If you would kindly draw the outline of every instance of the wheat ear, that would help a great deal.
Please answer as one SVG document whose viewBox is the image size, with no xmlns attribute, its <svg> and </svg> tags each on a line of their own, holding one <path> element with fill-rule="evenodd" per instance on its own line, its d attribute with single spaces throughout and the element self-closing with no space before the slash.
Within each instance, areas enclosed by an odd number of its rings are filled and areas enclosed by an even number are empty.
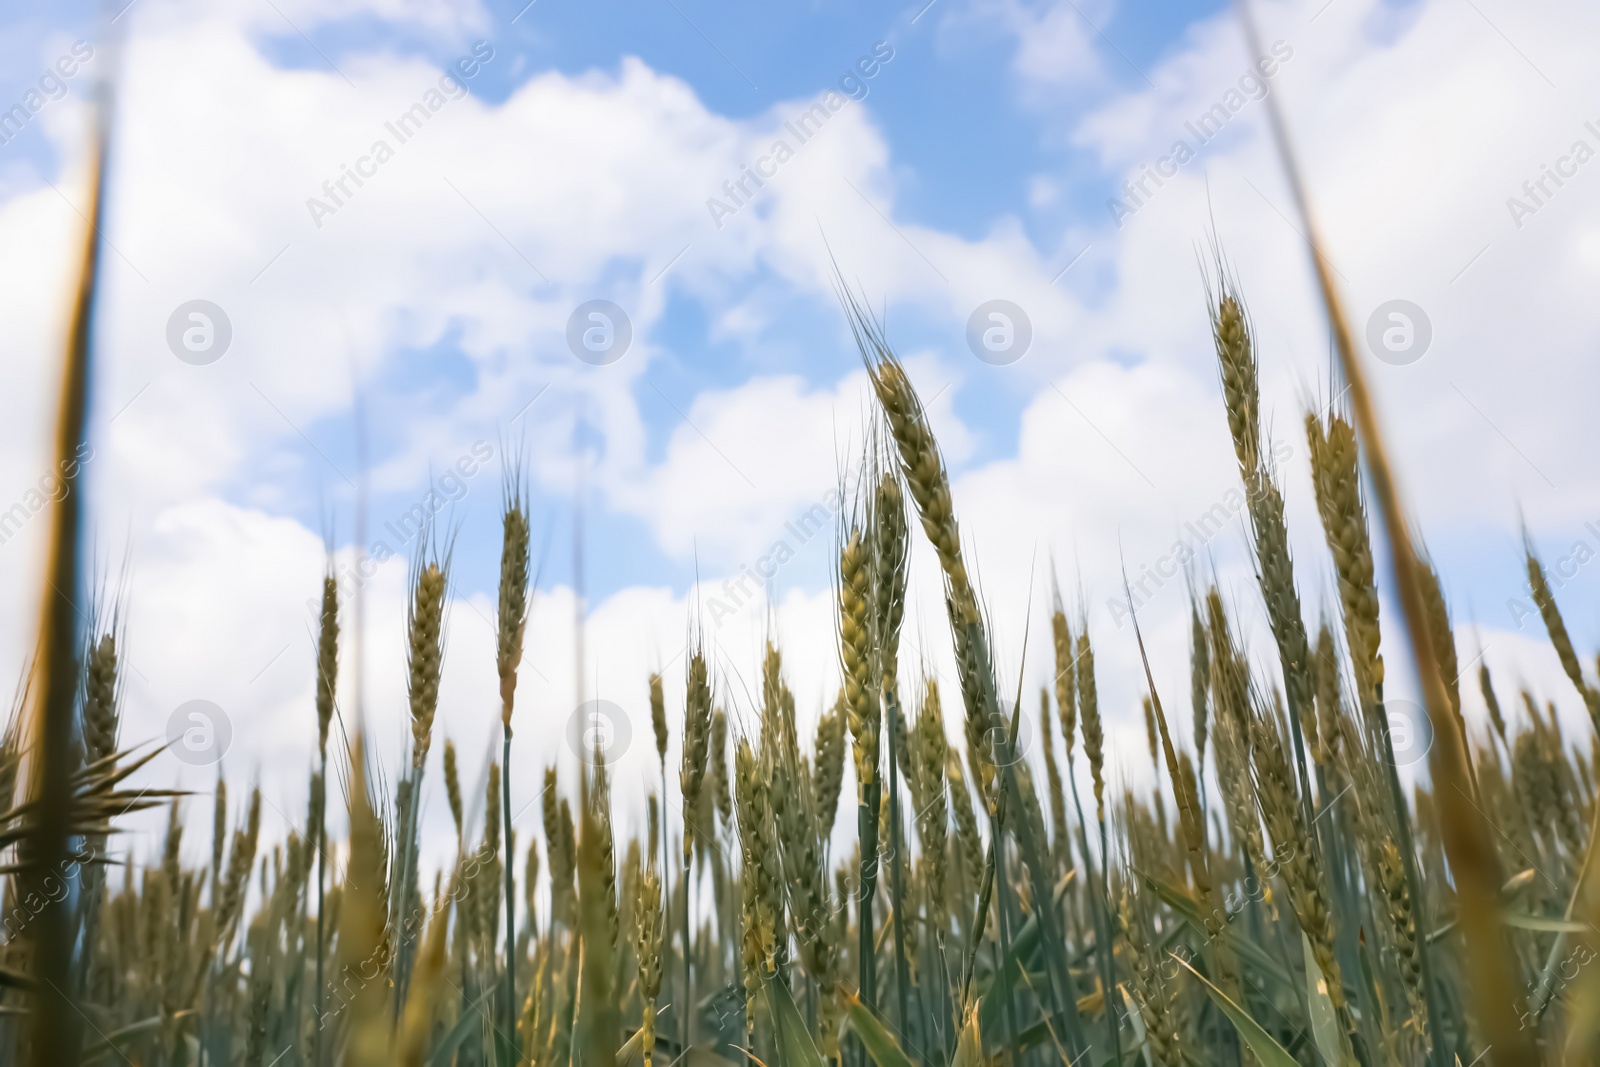
<svg viewBox="0 0 1600 1067">
<path fill-rule="evenodd" d="M 637 901 L 634 910 L 636 925 L 635 949 L 638 961 L 640 994 L 642 1002 L 641 1041 L 644 1067 L 652 1067 L 655 1045 L 656 1002 L 660 992 L 662 973 L 661 957 L 665 930 L 665 917 L 662 910 L 662 888 L 660 878 L 653 861 L 640 878 Z"/>
<path fill-rule="evenodd" d="M 1597 731 L 1600 731 L 1600 691 L 1589 684 L 1583 675 L 1581 665 L 1569 634 L 1545 575 L 1543 566 L 1529 545 L 1525 551 L 1526 567 L 1530 588 L 1553 646 L 1564 670 L 1583 700 Z"/>
<path fill-rule="evenodd" d="M 408 621 L 408 693 L 413 741 L 412 763 L 413 769 L 423 767 L 431 743 L 431 728 L 437 710 L 443 647 L 443 620 L 447 574 L 438 562 L 429 562 L 416 576 Z"/>
</svg>

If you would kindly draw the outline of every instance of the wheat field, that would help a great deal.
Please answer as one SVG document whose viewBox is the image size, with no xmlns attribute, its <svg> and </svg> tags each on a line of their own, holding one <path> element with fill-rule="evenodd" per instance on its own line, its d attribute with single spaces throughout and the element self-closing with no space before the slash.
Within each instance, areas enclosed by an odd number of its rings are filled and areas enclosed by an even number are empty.
<svg viewBox="0 0 1600 1067">
<path fill-rule="evenodd" d="M 1220 269 L 1207 290 L 1222 410 L 1236 452 L 1257 584 L 1224 589 L 1192 575 L 1188 693 L 1159 692 L 1145 662 L 1147 753 L 1155 784 L 1141 793 L 1116 784 L 1096 666 L 1097 635 L 1057 589 L 1036 622 L 1051 635 L 1052 683 L 1036 693 L 1008 691 L 942 455 L 920 397 L 863 295 L 838 287 L 875 399 L 835 538 L 835 641 L 843 684 L 811 736 L 801 734 L 780 640 L 768 641 L 756 693 L 723 687 L 713 652 L 694 646 L 681 694 L 655 676 L 608 680 L 648 695 L 658 765 L 643 826 L 614 818 L 606 754 L 598 745 L 576 774 L 508 765 L 533 582 L 529 507 L 515 477 L 506 481 L 495 641 L 503 748 L 482 782 L 463 782 L 455 747 L 443 741 L 443 787 L 456 830 L 452 863 L 424 864 L 419 815 L 427 757 L 437 737 L 449 552 L 416 558 L 406 622 L 409 759 L 385 766 L 336 694 L 354 627 L 331 574 L 321 577 L 314 705 L 320 747 L 301 823 L 279 841 L 262 836 L 262 794 L 196 796 L 129 785 L 161 750 L 122 733 L 119 605 L 82 612 L 79 493 L 54 504 L 37 655 L 0 746 L 0 845 L 6 852 L 0 974 L 0 1062 L 279 1067 L 353 1065 L 896 1067 L 902 1066 L 1600 1063 L 1600 969 L 1592 969 L 1600 896 L 1593 874 L 1600 780 L 1600 694 L 1530 542 L 1522 561 L 1547 637 L 1595 731 L 1574 737 L 1555 711 L 1459 648 L 1443 579 L 1416 546 L 1333 284 L 1316 258 L 1340 359 L 1339 388 L 1308 406 L 1301 423 L 1337 598 L 1328 617 L 1307 617 L 1287 532 L 1283 481 L 1260 418 L 1259 361 L 1243 291 Z M 901 653 L 910 549 L 923 537 L 938 559 L 958 685 L 944 688 Z M 90 216 L 62 384 L 57 451 L 69 457 L 82 438 L 99 242 Z M 1401 775 L 1385 697 L 1385 657 L 1416 662 L 1432 738 L 1426 779 Z M 156 808 L 170 813 L 159 859 L 137 863 L 117 845 L 124 819 Z M 518 841 L 508 803 L 510 774 L 543 776 L 538 832 Z M 1242 648 L 1239 601 L 1266 609 L 1272 669 Z M 209 863 L 186 865 L 182 837 L 200 809 L 210 808 Z M 1403 609 L 1400 648 L 1380 640 L 1380 589 Z M 1462 717 L 1462 690 L 1477 689 L 1489 724 Z M 329 839 L 330 806 L 349 835 Z"/>
</svg>

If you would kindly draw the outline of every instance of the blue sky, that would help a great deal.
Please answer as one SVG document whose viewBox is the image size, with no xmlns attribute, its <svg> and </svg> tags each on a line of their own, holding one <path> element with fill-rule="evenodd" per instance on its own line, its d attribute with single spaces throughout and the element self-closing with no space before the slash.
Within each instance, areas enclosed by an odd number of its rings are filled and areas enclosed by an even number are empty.
<svg viewBox="0 0 1600 1067">
<path fill-rule="evenodd" d="M 1586 58 L 1600 27 L 1587 10 L 1345 0 L 1259 4 L 1272 73 L 1262 80 L 1224 3 L 949 0 L 732 9 L 696 0 L 484 2 L 403 0 L 136 0 L 116 18 L 123 76 L 117 128 L 91 487 L 103 556 L 133 560 L 130 600 L 151 631 L 223 646 L 197 663 L 154 640 L 135 648 L 134 720 L 158 733 L 166 707 L 196 695 L 292 722 L 306 697 L 305 599 L 315 590 L 326 532 L 351 563 L 364 423 L 372 539 L 455 464 L 488 445 L 439 521 L 454 538 L 453 699 L 468 707 L 489 700 L 479 661 L 495 576 L 505 452 L 523 450 L 536 532 L 549 535 L 529 704 L 553 723 L 571 703 L 572 500 L 582 477 L 590 675 L 635 696 L 645 669 L 671 664 L 693 619 L 831 489 L 858 455 L 871 408 L 833 287 L 832 262 L 882 315 L 930 409 L 1010 665 L 1029 679 L 1042 668 L 1035 626 L 1052 561 L 1107 642 L 1108 702 L 1138 728 L 1133 654 L 1109 609 L 1119 566 L 1152 563 L 1235 483 L 1206 332 L 1202 262 L 1215 232 L 1246 290 L 1261 341 L 1265 409 L 1279 441 L 1307 611 L 1324 610 L 1329 569 L 1306 479 L 1300 414 L 1325 381 L 1327 334 L 1257 94 L 1278 93 L 1300 141 L 1343 286 L 1360 323 L 1398 297 L 1430 317 L 1434 347 L 1413 366 L 1371 365 L 1418 524 L 1440 563 L 1458 620 L 1477 619 L 1492 661 L 1556 695 L 1562 681 L 1517 610 L 1519 515 L 1552 561 L 1573 558 L 1561 595 L 1582 641 L 1600 640 L 1595 573 L 1577 542 L 1600 548 L 1600 481 L 1589 464 L 1599 322 L 1586 297 L 1600 271 L 1600 174 L 1578 173 L 1523 226 L 1504 202 L 1584 132 L 1597 79 Z M 0 153 L 0 278 L 13 294 L 1 356 L 14 373 L 5 501 L 36 481 L 66 248 L 75 232 L 86 101 L 114 55 L 94 5 L 29 2 L 0 15 L 0 102 L 18 101 L 78 38 L 98 52 Z M 790 643 L 809 711 L 831 690 L 831 530 L 807 542 L 718 639 L 731 698 L 767 625 Z M 757 194 L 719 227 L 707 203 L 877 48 L 876 72 Z M 324 218 L 311 203 L 478 41 L 494 51 L 466 86 Z M 576 360 L 564 334 L 576 307 L 598 298 L 620 305 L 635 331 L 628 353 L 606 367 Z M 170 315 L 193 298 L 223 307 L 235 341 L 213 365 L 182 364 L 163 341 Z M 1020 362 L 991 366 L 968 348 L 969 317 L 996 298 L 1023 308 L 1035 339 Z M 1167 677 L 1180 687 L 1185 601 L 1180 580 L 1147 609 Z M 1126 194 L 1204 114 L 1224 114 L 1225 129 L 1138 201 Z M 1249 614 L 1251 576 L 1237 519 L 1201 553 Z M 918 556 L 918 656 L 939 671 L 937 580 L 926 554 Z M 390 621 L 372 634 L 373 717 L 389 722 L 397 676 Z M 31 531 L 0 555 L 0 593 L 28 604 Z M 394 563 L 366 588 L 375 619 L 402 613 L 405 567 Z M 242 739 L 261 763 L 301 758 L 299 728 Z M 1117 224 L 1110 198 L 1136 208 Z"/>
<path fill-rule="evenodd" d="M 1001 219 L 1017 219 L 1030 239 L 1049 250 L 1072 221 L 1099 224 L 1117 181 L 1092 158 L 1061 143 L 1062 107 L 1077 111 L 1147 77 L 1141 72 L 1181 39 L 1191 23 L 1222 5 L 1135 4 L 1078 16 L 1093 45 L 1102 76 L 1039 100 L 1025 101 L 1010 68 L 1015 38 L 965 12 L 944 23 L 938 6 L 824 4 L 790 11 L 730 11 L 708 4 L 563 4 L 544 0 L 532 6 L 490 5 L 495 59 L 472 85 L 473 92 L 498 104 L 528 78 L 551 69 L 572 76 L 615 69 L 626 55 L 686 82 L 707 107 L 730 117 L 749 118 L 784 102 L 813 99 L 885 42 L 894 55 L 867 84 L 865 104 L 893 155 L 901 187 L 896 217 L 978 239 Z M 669 399 L 736 385 L 753 373 L 780 369 L 817 386 L 832 381 L 855 365 L 855 352 L 841 342 L 841 320 L 831 300 L 777 293 L 773 318 L 753 344 L 737 344 L 712 336 L 705 301 L 675 292 L 650 333 L 665 352 L 634 392 L 655 458 L 681 420 Z M 323 72 L 346 54 L 391 50 L 447 66 L 458 52 L 432 38 L 369 17 L 317 26 L 303 37 L 287 25 L 258 39 L 276 65 Z M 599 511 L 589 515 L 591 593 L 599 597 L 639 581 L 668 581 L 680 592 L 694 580 L 694 566 L 651 551 L 641 523 Z M 447 334 L 434 344 L 396 351 L 393 370 L 367 399 L 382 454 L 382 414 L 473 386 L 471 368 Z M 983 433 L 972 459 L 1007 454 L 1015 448 L 1015 422 L 1027 395 L 1003 381 L 979 379 L 955 397 L 957 411 Z M 478 519 L 462 531 L 466 588 L 484 588 L 494 580 L 492 527 Z M 314 440 L 348 468 L 354 463 L 348 419 L 341 414 L 328 419 Z M 951 332 L 896 314 L 896 336 L 903 343 L 951 347 Z M 1028 203 L 1028 180 L 1041 173 L 1062 182 L 1068 195 L 1048 206 Z M 544 494 L 535 501 L 559 533 L 570 530 L 569 499 Z M 773 286 L 771 271 L 757 271 L 731 284 L 754 292 Z M 403 510 L 412 500 L 403 493 L 391 502 Z M 826 568 L 815 566 L 809 579 L 823 578 Z"/>
</svg>

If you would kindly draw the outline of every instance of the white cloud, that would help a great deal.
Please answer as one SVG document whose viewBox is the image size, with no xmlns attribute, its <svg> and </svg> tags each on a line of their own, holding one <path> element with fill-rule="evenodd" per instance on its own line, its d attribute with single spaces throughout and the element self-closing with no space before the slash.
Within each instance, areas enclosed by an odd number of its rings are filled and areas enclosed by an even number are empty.
<svg viewBox="0 0 1600 1067">
<path fill-rule="evenodd" d="M 1114 13 L 1114 4 L 1103 2 L 1069 3 L 1030 3 L 1019 0 L 979 0 L 968 9 L 945 16 L 941 26 L 952 38 L 958 29 L 964 30 L 973 22 L 989 22 L 1016 39 L 1016 50 L 1012 60 L 1012 72 L 1040 104 L 1048 100 L 1059 102 L 1059 89 L 1077 89 L 1104 81 L 1107 62 L 1095 46 L 1099 36 L 1096 26 L 1103 26 Z"/>
</svg>

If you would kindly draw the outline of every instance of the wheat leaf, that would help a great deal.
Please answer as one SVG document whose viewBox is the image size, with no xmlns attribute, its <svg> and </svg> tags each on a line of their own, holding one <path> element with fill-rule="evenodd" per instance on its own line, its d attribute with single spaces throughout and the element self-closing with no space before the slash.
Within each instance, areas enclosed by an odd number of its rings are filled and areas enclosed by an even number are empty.
<svg viewBox="0 0 1600 1067">
<path fill-rule="evenodd" d="M 1315 1045 L 1324 1063 L 1334 1065 L 1342 1063 L 1342 1049 L 1339 1026 L 1335 1010 L 1327 991 L 1326 982 L 1317 962 L 1308 936 L 1302 931 L 1301 937 L 1303 949 L 1307 1003 Z"/>
<path fill-rule="evenodd" d="M 851 1027 L 860 1038 L 877 1067 L 912 1067 L 911 1061 L 901 1049 L 897 1041 L 887 1028 L 857 996 L 851 996 L 849 1001 L 848 1016 Z"/>
<path fill-rule="evenodd" d="M 1246 1010 L 1231 999 L 1179 956 L 1174 953 L 1173 958 L 1192 973 L 1203 986 L 1211 998 L 1235 1026 L 1242 1039 L 1263 1067 L 1298 1067 L 1298 1061 L 1283 1048 Z"/>
<path fill-rule="evenodd" d="M 769 1007 L 773 1018 L 781 1067 L 827 1067 L 784 982 L 773 977 L 765 983 Z"/>
</svg>

